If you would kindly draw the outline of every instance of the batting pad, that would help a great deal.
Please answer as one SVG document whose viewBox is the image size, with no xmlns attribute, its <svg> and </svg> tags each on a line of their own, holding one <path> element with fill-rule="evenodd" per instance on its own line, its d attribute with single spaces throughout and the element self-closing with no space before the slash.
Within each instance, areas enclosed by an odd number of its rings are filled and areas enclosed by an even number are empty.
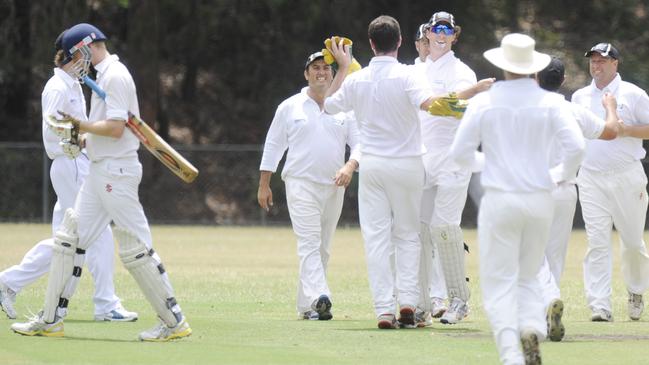
<svg viewBox="0 0 649 365">
<path fill-rule="evenodd" d="M 77 217 L 73 209 L 67 209 L 62 222 L 55 234 L 54 239 L 53 254 L 51 262 L 48 283 L 45 300 L 45 305 L 43 314 L 45 322 L 50 323 L 54 323 L 57 309 L 60 303 L 64 289 L 74 272 L 76 247 L 78 243 L 77 228 Z"/>
<path fill-rule="evenodd" d="M 174 327 L 183 320 L 180 306 L 177 304 L 172 287 L 164 268 L 158 256 L 153 249 L 148 249 L 133 233 L 121 228 L 115 228 L 113 231 L 114 237 L 119 241 L 119 255 L 124 265 L 134 278 L 159 317 L 168 327 Z"/>
<path fill-rule="evenodd" d="M 433 241 L 438 249 L 449 297 L 452 298 L 456 297 L 461 299 L 465 302 L 469 300 L 470 294 L 466 281 L 465 258 L 462 229 L 458 226 L 447 225 L 443 226 L 432 227 L 432 233 Z"/>
<path fill-rule="evenodd" d="M 434 248 L 429 225 L 422 222 L 420 228 L 421 251 L 420 252 L 419 278 L 420 290 L 419 308 L 427 312 L 431 312 L 431 299 L 430 295 L 431 287 L 431 279 L 433 267 L 433 256 Z"/>
</svg>

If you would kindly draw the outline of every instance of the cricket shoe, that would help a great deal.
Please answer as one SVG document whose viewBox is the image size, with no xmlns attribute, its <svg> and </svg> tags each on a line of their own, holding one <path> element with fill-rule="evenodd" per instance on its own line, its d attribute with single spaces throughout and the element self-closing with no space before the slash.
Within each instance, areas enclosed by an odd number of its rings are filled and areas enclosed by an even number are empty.
<svg viewBox="0 0 649 365">
<path fill-rule="evenodd" d="M 420 328 L 432 326 L 433 320 L 432 322 L 432 317 L 430 312 L 424 311 L 420 309 L 417 309 L 415 313 L 415 324 L 417 328 Z"/>
<path fill-rule="evenodd" d="M 11 329 L 16 333 L 27 336 L 61 337 L 64 337 L 64 326 L 62 317 L 55 316 L 55 321 L 52 323 L 46 323 L 43 318 L 43 312 L 41 311 L 40 313 L 29 318 L 28 322 L 20 323 L 15 323 L 11 325 Z"/>
<path fill-rule="evenodd" d="M 319 315 L 316 311 L 312 310 L 308 310 L 310 311 L 303 312 L 298 314 L 299 319 L 304 320 L 319 320 Z"/>
<path fill-rule="evenodd" d="M 6 314 L 9 319 L 16 319 L 17 315 L 14 306 L 16 299 L 16 292 L 15 292 L 7 286 L 0 280 L 0 307 Z"/>
<path fill-rule="evenodd" d="M 630 319 L 636 321 L 640 319 L 644 309 L 643 295 L 639 294 L 634 294 L 629 291 L 628 304 L 628 314 Z"/>
<path fill-rule="evenodd" d="M 183 317 L 182 321 L 174 327 L 169 327 L 163 322 L 161 322 L 150 330 L 144 331 L 139 334 L 139 338 L 141 341 L 156 342 L 164 342 L 179 338 L 190 336 L 192 332 L 192 330 L 189 325 L 185 318 Z"/>
<path fill-rule="evenodd" d="M 377 325 L 379 329 L 394 329 L 398 328 L 398 323 L 395 315 L 390 313 L 385 313 L 387 314 L 382 314 L 378 316 L 378 321 Z"/>
<path fill-rule="evenodd" d="M 415 312 L 416 310 L 414 306 L 408 305 L 400 305 L 400 315 L 398 320 L 400 327 L 405 328 L 416 328 L 415 317 Z"/>
<path fill-rule="evenodd" d="M 318 315 L 318 320 L 330 320 L 334 317 L 331 312 L 332 303 L 328 296 L 323 294 L 312 304 L 312 308 Z"/>
<path fill-rule="evenodd" d="M 465 318 L 468 314 L 469 309 L 467 303 L 458 297 L 454 297 L 447 311 L 440 317 L 440 322 L 444 324 L 455 324 L 459 322 Z"/>
<path fill-rule="evenodd" d="M 605 309 L 593 309 L 592 312 L 591 317 L 591 321 L 596 322 L 613 322 L 613 317 L 611 312 Z"/>
<path fill-rule="evenodd" d="M 562 318 L 564 307 L 564 305 L 561 299 L 554 299 L 550 304 L 548 309 L 546 318 L 547 322 L 548 330 L 548 336 L 550 340 L 554 342 L 558 342 L 562 340 L 565 334 L 565 328 L 562 322 Z"/>
<path fill-rule="evenodd" d="M 524 357 L 525 361 L 525 365 L 542 365 L 539 343 L 537 334 L 534 331 L 524 330 L 521 333 L 521 343 Z"/>
<path fill-rule="evenodd" d="M 137 321 L 138 317 L 138 313 L 128 311 L 121 306 L 120 306 L 115 309 L 107 313 L 102 314 L 93 316 L 95 321 L 102 321 L 123 322 L 130 322 Z"/>
<path fill-rule="evenodd" d="M 433 318 L 440 318 L 448 309 L 444 301 L 444 299 L 436 297 L 433 297 L 431 301 L 431 314 Z"/>
</svg>

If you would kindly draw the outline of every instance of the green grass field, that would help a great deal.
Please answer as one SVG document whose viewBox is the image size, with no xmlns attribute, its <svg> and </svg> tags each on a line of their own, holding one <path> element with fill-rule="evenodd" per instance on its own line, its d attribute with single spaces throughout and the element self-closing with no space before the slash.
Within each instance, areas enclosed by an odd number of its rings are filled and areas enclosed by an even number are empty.
<svg viewBox="0 0 649 365">
<path fill-rule="evenodd" d="M 297 262 L 294 238 L 289 228 L 251 228 L 154 226 L 154 246 L 163 259 L 176 290 L 177 297 L 194 331 L 192 337 L 170 343 L 154 344 L 137 342 L 137 333 L 156 324 L 153 312 L 134 282 L 116 258 L 116 290 L 127 308 L 140 313 L 140 319 L 133 323 L 99 323 L 93 321 L 92 284 L 86 271 L 72 303 L 70 313 L 65 321 L 65 338 L 33 338 L 16 335 L 8 329 L 12 322 L 2 315 L 0 321 L 0 364 L 341 364 L 498 364 L 497 352 L 482 306 L 477 277 L 477 246 L 474 230 L 465 232 L 473 251 L 468 260 L 472 291 L 471 315 L 455 327 L 435 323 L 432 328 L 388 331 L 377 329 L 373 313 L 360 231 L 356 229 L 340 229 L 335 237 L 329 271 L 330 286 L 333 292 L 334 320 L 326 322 L 296 320 L 295 305 Z M 614 307 L 615 323 L 591 323 L 583 295 L 581 273 L 581 259 L 585 251 L 584 233 L 576 230 L 573 234 L 562 289 L 565 304 L 566 339 L 559 343 L 542 343 L 543 364 L 649 364 L 649 326 L 646 319 L 633 323 L 626 317 L 626 292 L 620 278 L 617 242 L 615 246 Z M 50 226 L 26 224 L 0 224 L 0 269 L 15 264 L 32 245 L 49 234 Z M 16 308 L 22 315 L 41 310 L 46 281 L 42 279 L 19 294 Z"/>
</svg>

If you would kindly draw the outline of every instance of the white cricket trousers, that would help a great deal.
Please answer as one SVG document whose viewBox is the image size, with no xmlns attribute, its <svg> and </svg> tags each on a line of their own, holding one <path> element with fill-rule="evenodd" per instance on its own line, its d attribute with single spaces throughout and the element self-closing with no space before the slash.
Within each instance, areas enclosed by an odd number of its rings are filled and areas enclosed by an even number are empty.
<svg viewBox="0 0 649 365">
<path fill-rule="evenodd" d="M 524 364 L 524 359 L 520 347 L 520 331 L 525 329 L 535 331 L 540 339 L 544 339 L 547 331 L 540 283 L 536 276 L 543 260 L 553 214 L 553 204 L 550 192 L 516 193 L 487 189 L 481 203 L 478 221 L 478 232 L 480 252 L 480 280 L 485 310 L 493 331 L 501 362 L 505 364 Z"/>
<path fill-rule="evenodd" d="M 93 300 L 96 315 L 108 313 L 121 305 L 120 300 L 115 294 L 113 278 L 114 266 L 114 244 L 111 229 L 105 224 L 94 246 L 86 252 L 87 266 L 93 279 L 95 288 Z M 70 159 L 65 156 L 59 156 L 53 160 L 50 170 L 50 177 L 57 199 L 52 216 L 52 234 L 56 231 L 62 220 L 65 210 L 74 207 L 76 196 L 84 180 L 88 174 L 89 161 L 85 155 L 81 155 L 76 159 Z M 0 274 L 0 280 L 17 293 L 44 275 L 49 272 L 53 251 L 54 240 L 50 238 L 39 242 L 27 252 L 20 263 L 7 269 Z"/>
<path fill-rule="evenodd" d="M 554 213 L 551 225 L 549 238 L 545 253 L 545 258 L 538 275 L 543 291 L 544 304 L 545 302 L 546 309 L 552 301 L 561 297 L 560 292 L 560 282 L 564 268 L 567 249 L 570 239 L 577 200 L 577 192 L 575 184 L 569 183 L 558 185 L 552 192 L 552 196 L 554 207 Z"/>
<path fill-rule="evenodd" d="M 434 175 L 435 184 L 424 188 L 422 196 L 421 211 L 421 222 L 431 227 L 448 226 L 460 226 L 462 215 L 466 201 L 468 192 L 468 188 L 471 176 L 471 172 L 467 170 L 448 171 L 443 169 L 440 171 L 433 172 L 427 171 L 427 178 Z M 448 297 L 445 280 L 441 264 L 439 252 L 436 247 L 432 247 L 432 252 L 430 252 L 431 248 L 422 249 L 422 254 L 433 254 L 432 269 L 429 270 L 430 296 L 444 299 Z"/>
<path fill-rule="evenodd" d="M 297 239 L 297 252 L 299 260 L 299 279 L 297 289 L 297 308 L 299 314 L 312 310 L 311 305 L 322 294 L 332 297 L 326 277 L 332 239 L 341 213 L 345 189 L 332 184 L 321 184 L 298 178 L 286 177 L 285 182 L 287 203 L 293 229 Z"/>
<path fill-rule="evenodd" d="M 603 173 L 581 168 L 578 177 L 579 196 L 588 240 L 588 249 L 583 263 L 584 269 L 584 280 L 587 302 L 591 309 L 604 309 L 612 311 L 611 303 L 612 249 L 611 240 L 612 226 L 614 225 L 620 236 L 621 246 L 621 265 L 623 277 L 628 291 L 637 294 L 643 294 L 649 287 L 649 257 L 643 237 L 648 200 L 646 188 L 647 180 L 641 163 L 638 161 L 622 169 Z"/>
<path fill-rule="evenodd" d="M 139 201 L 138 190 L 142 175 L 142 167 L 138 160 L 134 159 L 106 159 L 90 164 L 89 174 L 80 191 L 75 204 L 75 210 L 78 215 L 78 222 L 79 248 L 86 249 L 96 240 L 106 225 L 113 221 L 117 227 L 128 230 L 150 249 L 152 245 L 151 233 L 142 206 Z"/>
<path fill-rule="evenodd" d="M 369 280 L 376 315 L 396 313 L 397 301 L 401 305 L 416 305 L 419 298 L 418 275 L 421 244 L 419 239 L 420 219 L 420 208 L 424 178 L 424 169 L 421 157 L 388 158 L 364 154 L 359 173 L 359 216 L 362 234 L 364 239 Z M 394 254 L 394 269 L 389 257 Z M 396 285 L 394 271 L 396 269 Z"/>
</svg>

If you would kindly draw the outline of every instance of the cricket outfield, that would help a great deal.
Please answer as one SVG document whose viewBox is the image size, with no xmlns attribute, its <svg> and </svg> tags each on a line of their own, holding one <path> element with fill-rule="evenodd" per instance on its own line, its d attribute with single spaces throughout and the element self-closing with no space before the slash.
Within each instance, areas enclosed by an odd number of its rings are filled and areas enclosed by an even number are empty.
<svg viewBox="0 0 649 365">
<path fill-rule="evenodd" d="M 436 324 L 429 328 L 405 330 L 378 330 L 373 313 L 360 231 L 356 229 L 339 229 L 334 239 L 329 270 L 329 282 L 332 292 L 334 320 L 330 321 L 299 321 L 295 309 L 295 294 L 297 282 L 297 261 L 295 240 L 290 228 L 153 226 L 154 246 L 161 256 L 176 290 L 176 295 L 193 330 L 192 337 L 168 343 L 142 343 L 137 341 L 137 333 L 156 324 L 153 311 L 116 256 L 116 290 L 126 308 L 140 313 L 140 319 L 133 323 L 93 322 L 92 283 L 86 270 L 71 304 L 63 338 L 31 338 L 15 334 L 8 328 L 13 322 L 0 313 L 0 365 L 25 364 L 298 364 L 498 364 L 497 352 L 482 305 L 478 276 L 477 244 L 474 230 L 464 232 L 472 250 L 468 258 L 468 270 L 472 292 L 470 316 L 457 325 Z M 566 338 L 560 343 L 544 342 L 541 347 L 544 364 L 645 364 L 649 362 L 649 312 L 638 322 L 630 321 L 626 314 L 626 291 L 622 284 L 619 266 L 619 249 L 616 236 L 613 287 L 613 323 L 590 323 L 583 293 L 581 261 L 586 247 L 584 231 L 575 231 L 572 236 L 562 288 L 565 311 Z M 31 224 L 0 224 L 0 270 L 16 264 L 33 244 L 50 235 L 50 226 Z M 15 305 L 20 317 L 41 309 L 47 279 L 43 278 L 19 294 Z"/>
</svg>

